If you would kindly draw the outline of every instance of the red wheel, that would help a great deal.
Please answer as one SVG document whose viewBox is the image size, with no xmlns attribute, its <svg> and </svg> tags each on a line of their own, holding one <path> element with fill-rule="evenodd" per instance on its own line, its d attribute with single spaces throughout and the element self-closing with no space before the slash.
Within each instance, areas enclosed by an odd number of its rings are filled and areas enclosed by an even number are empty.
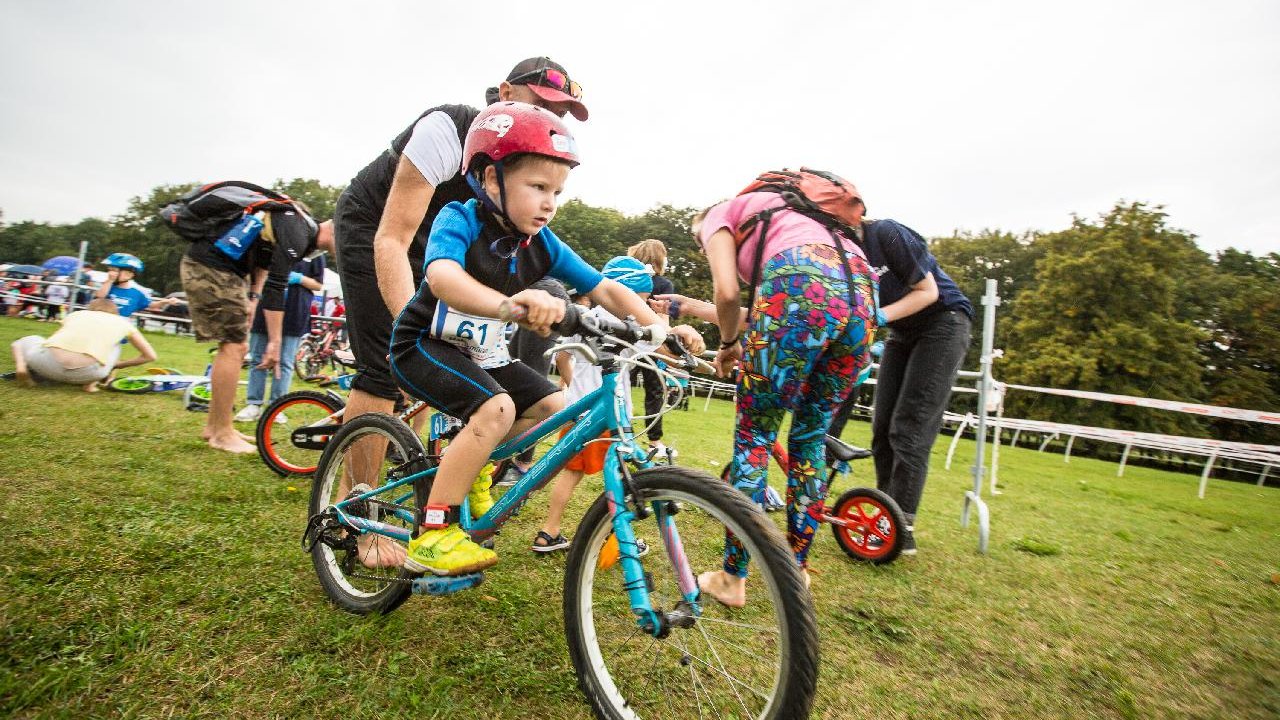
<svg viewBox="0 0 1280 720">
<path fill-rule="evenodd" d="M 284 395 L 268 406 L 259 417 L 256 432 L 258 453 L 266 465 L 281 476 L 314 474 L 321 454 L 331 435 L 317 435 L 296 439 L 293 434 L 310 426 L 339 426 L 342 419 L 331 417 L 343 409 L 345 403 L 335 395 L 313 391 L 298 391 Z"/>
<path fill-rule="evenodd" d="M 835 504 L 831 515 L 843 523 L 832 523 L 832 530 L 836 541 L 848 556 L 856 560 L 880 564 L 892 562 L 900 554 L 906 523 L 905 515 L 895 501 L 883 492 L 870 488 L 853 488 L 842 494 Z"/>
</svg>

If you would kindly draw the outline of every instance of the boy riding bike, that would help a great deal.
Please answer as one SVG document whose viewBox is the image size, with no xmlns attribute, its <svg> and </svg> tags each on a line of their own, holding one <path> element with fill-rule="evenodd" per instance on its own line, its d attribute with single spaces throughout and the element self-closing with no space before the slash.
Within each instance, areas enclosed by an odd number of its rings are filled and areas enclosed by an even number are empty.
<svg viewBox="0 0 1280 720">
<path fill-rule="evenodd" d="M 404 567 L 413 572 L 455 575 L 480 571 L 497 563 L 497 554 L 471 541 L 458 526 L 458 515 L 464 496 L 473 515 L 481 515 L 492 506 L 488 473 L 477 479 L 494 447 L 563 408 L 563 396 L 547 379 L 510 357 L 505 343 L 505 318 L 519 317 L 523 326 L 545 335 L 565 314 L 564 304 L 544 291 L 528 288 L 536 280 L 548 275 L 583 291 L 617 316 L 632 316 L 645 325 L 666 324 L 631 290 L 602 276 L 548 229 L 569 170 L 579 163 L 575 141 L 561 121 L 547 110 L 523 103 L 503 102 L 488 106 L 474 121 L 464 143 L 463 173 L 478 199 L 446 205 L 433 225 L 424 260 L 424 281 L 397 319 L 393 330 L 390 358 L 392 373 L 403 390 L 466 423 L 441 461 L 423 515 L 422 532 L 410 541 Z"/>
</svg>

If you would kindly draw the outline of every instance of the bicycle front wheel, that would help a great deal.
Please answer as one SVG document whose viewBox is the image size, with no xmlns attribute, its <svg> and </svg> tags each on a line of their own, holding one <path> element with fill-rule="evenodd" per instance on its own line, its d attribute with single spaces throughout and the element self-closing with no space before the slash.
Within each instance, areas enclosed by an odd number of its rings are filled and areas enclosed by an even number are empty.
<svg viewBox="0 0 1280 720">
<path fill-rule="evenodd" d="M 274 472 L 281 476 L 296 475 L 309 475 L 314 473 L 324 445 L 331 436 L 311 436 L 301 442 L 304 446 L 300 448 L 293 438 L 294 431 L 317 425 L 338 425 L 342 420 L 332 417 L 345 406 L 340 399 L 323 392 L 303 390 L 285 394 L 266 407 L 259 417 L 256 429 L 256 446 L 261 459 Z M 313 444 L 318 447 L 304 447 Z"/>
<path fill-rule="evenodd" d="M 635 522 L 640 537 L 654 547 L 643 563 L 655 609 L 665 613 L 685 609 L 673 558 L 686 557 L 693 574 L 722 568 L 726 529 L 732 532 L 752 556 L 746 607 L 730 609 L 704 594 L 693 623 L 673 623 L 667 636 L 658 639 L 640 630 L 624 589 L 620 563 L 609 563 L 610 548 L 617 548 L 608 504 L 604 496 L 597 500 L 579 525 L 567 563 L 564 614 L 569 650 L 583 691 L 599 718 L 726 717 L 770 719 L 807 717 L 812 705 L 818 674 L 818 637 L 812 600 L 793 557 L 780 533 L 744 495 L 708 474 L 672 465 L 635 472 L 633 486 L 648 508 L 660 507 L 673 518 L 675 533 L 663 533 L 651 522 Z"/>
<path fill-rule="evenodd" d="M 371 488 L 381 487 L 390 472 L 403 462 L 399 459 L 424 455 L 420 441 L 410 428 L 397 418 L 379 413 L 368 413 L 345 422 L 326 447 L 315 474 L 310 505 L 309 539 L 317 538 L 311 550 L 312 558 L 322 588 L 333 603 L 343 609 L 356 614 L 385 613 L 392 611 L 410 597 L 412 575 L 402 569 L 403 545 L 414 530 L 415 506 L 413 487 L 409 485 L 377 496 L 349 509 L 348 514 L 394 526 L 402 531 L 402 542 L 379 535 L 363 535 L 332 515 L 329 508 L 350 496 L 352 486 L 363 484 Z"/>
</svg>

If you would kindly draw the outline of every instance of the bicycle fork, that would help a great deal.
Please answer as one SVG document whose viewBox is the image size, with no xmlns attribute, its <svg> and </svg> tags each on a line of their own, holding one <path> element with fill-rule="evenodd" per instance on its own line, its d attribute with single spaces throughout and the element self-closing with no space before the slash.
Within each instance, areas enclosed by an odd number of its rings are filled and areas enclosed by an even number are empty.
<svg viewBox="0 0 1280 720">
<path fill-rule="evenodd" d="M 606 569 L 616 563 L 621 565 L 623 585 L 639 627 L 646 633 L 656 638 L 665 638 L 673 627 L 690 628 L 701 613 L 699 601 L 700 591 L 682 544 L 674 519 L 679 510 L 674 502 L 664 501 L 653 502 L 651 511 L 643 510 L 643 499 L 636 495 L 625 466 L 619 458 L 621 446 L 615 446 L 619 450 L 606 455 L 605 477 L 615 479 L 606 483 L 606 496 L 614 532 L 601 552 L 598 569 Z M 667 558 L 675 572 L 682 599 L 671 609 L 655 607 L 652 594 L 654 588 L 651 574 L 645 572 L 636 551 L 638 546 L 632 522 L 647 516 L 649 512 L 655 516 Z"/>
</svg>

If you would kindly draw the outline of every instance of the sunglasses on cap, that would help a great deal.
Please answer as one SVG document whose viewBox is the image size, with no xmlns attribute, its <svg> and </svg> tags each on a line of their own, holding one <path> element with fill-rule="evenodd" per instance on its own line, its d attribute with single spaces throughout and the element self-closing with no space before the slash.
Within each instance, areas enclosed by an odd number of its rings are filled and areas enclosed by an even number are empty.
<svg viewBox="0 0 1280 720">
<path fill-rule="evenodd" d="M 571 81 L 565 73 L 554 68 L 548 67 L 522 74 L 508 80 L 509 84 L 535 84 L 555 89 L 565 93 L 576 100 L 581 100 L 582 94 L 581 86 L 577 82 Z"/>
</svg>

